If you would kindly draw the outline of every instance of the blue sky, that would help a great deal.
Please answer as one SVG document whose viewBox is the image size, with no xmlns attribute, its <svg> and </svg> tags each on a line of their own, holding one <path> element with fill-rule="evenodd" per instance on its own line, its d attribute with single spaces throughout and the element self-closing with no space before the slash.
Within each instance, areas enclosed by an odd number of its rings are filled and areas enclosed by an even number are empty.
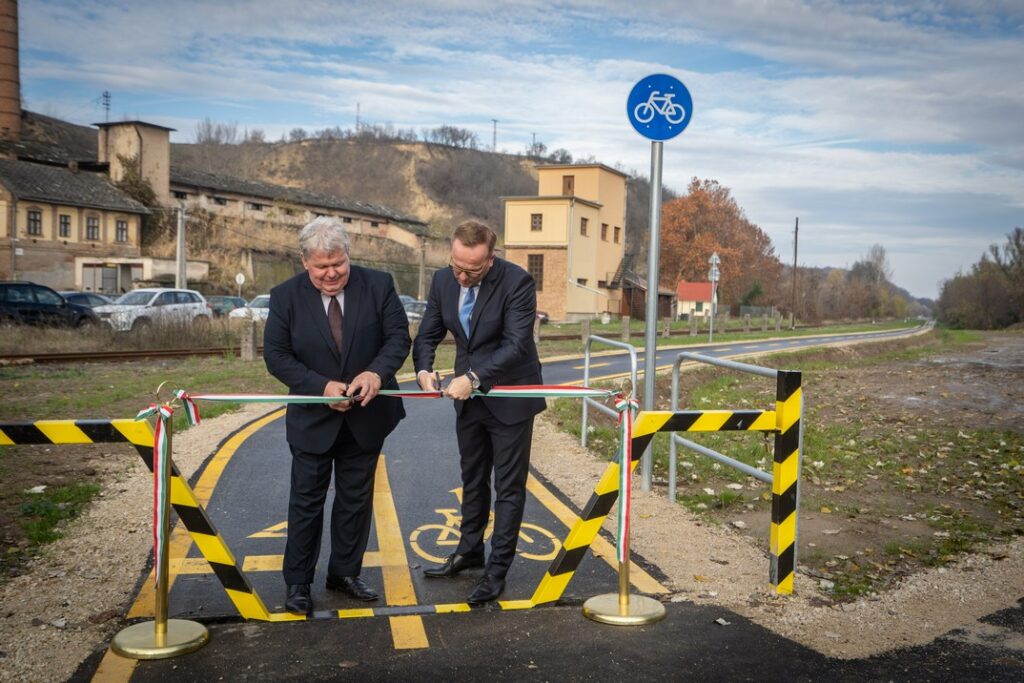
<svg viewBox="0 0 1024 683">
<path fill-rule="evenodd" d="M 714 179 L 731 189 L 750 220 L 769 233 L 782 260 L 791 260 L 794 217 L 800 216 L 800 265 L 848 267 L 878 242 L 887 250 L 895 282 L 917 296 L 936 297 L 941 281 L 974 263 L 984 250 L 1024 222 L 1024 3 L 1017 0 L 924 0 L 904 3 L 869 0 L 690 0 L 572 0 L 561 2 L 380 1 L 375 3 L 328 0 L 226 2 L 77 0 L 20 2 L 23 99 L 25 108 L 85 124 L 103 120 L 100 92 L 113 93 L 111 118 L 139 118 L 176 128 L 175 141 L 189 141 L 203 118 L 264 130 L 272 140 L 293 128 L 353 127 L 358 103 L 361 121 L 421 130 L 447 124 L 473 129 L 487 146 L 497 118 L 497 149 L 518 153 L 535 138 L 551 148 L 649 174 L 651 145 L 630 128 L 624 109 L 632 85 L 650 73 L 669 73 L 685 82 L 695 101 L 690 128 L 664 146 L 664 183 L 681 192 L 693 176 Z"/>
</svg>

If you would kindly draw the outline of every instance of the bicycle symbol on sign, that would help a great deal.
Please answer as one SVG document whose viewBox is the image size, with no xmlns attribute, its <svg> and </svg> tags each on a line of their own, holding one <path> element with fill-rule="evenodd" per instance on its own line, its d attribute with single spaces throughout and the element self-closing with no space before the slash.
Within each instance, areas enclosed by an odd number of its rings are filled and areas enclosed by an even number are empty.
<svg viewBox="0 0 1024 683">
<path fill-rule="evenodd" d="M 660 94 L 660 91 L 652 90 L 647 101 L 639 103 L 635 108 L 633 113 L 637 121 L 646 124 L 653 120 L 655 113 L 662 114 L 670 124 L 680 124 L 686 116 L 685 108 L 681 105 L 672 101 L 676 93 Z"/>
<path fill-rule="evenodd" d="M 413 551 L 423 559 L 440 564 L 456 549 L 461 537 L 459 527 L 462 519 L 458 509 L 434 509 L 444 519 L 443 523 L 430 523 L 422 525 L 412 531 L 408 538 Z M 517 551 L 524 559 L 540 561 L 549 561 L 555 558 L 561 548 L 561 543 L 550 531 L 532 523 L 523 522 L 520 529 Z M 493 510 L 484 534 L 484 541 L 488 540 L 493 532 Z M 460 504 L 462 499 L 462 488 L 451 489 Z"/>
</svg>

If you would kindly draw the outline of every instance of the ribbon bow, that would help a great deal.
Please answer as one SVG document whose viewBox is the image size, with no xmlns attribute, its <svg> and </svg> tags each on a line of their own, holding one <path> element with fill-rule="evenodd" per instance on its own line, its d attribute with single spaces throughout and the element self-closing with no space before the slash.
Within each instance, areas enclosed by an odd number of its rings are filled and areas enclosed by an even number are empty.
<svg viewBox="0 0 1024 683">
<path fill-rule="evenodd" d="M 201 420 L 200 413 L 197 404 L 184 389 L 180 389 L 175 392 L 175 397 L 181 401 L 185 411 L 187 422 L 193 427 L 199 424 Z"/>
</svg>

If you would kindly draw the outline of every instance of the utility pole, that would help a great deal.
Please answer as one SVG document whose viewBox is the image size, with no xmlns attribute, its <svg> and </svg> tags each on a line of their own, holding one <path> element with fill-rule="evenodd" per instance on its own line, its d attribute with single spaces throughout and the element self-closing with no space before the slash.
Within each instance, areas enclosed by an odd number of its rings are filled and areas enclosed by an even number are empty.
<svg viewBox="0 0 1024 683">
<path fill-rule="evenodd" d="M 187 280 L 185 246 L 185 231 L 186 219 L 184 206 L 182 203 L 177 212 L 177 236 L 176 259 L 176 270 L 175 287 L 181 289 L 187 287 Z"/>
<path fill-rule="evenodd" d="M 492 143 L 492 152 L 496 152 L 496 128 L 498 120 L 496 119 L 492 119 L 493 124 Z"/>
<path fill-rule="evenodd" d="M 109 117 L 111 102 L 112 97 L 110 92 L 105 90 L 101 96 L 102 105 L 104 109 L 105 113 L 105 122 L 109 122 Z"/>
<path fill-rule="evenodd" d="M 792 278 L 792 293 L 791 316 L 791 329 L 795 329 L 796 319 L 797 293 L 797 264 L 798 242 L 799 218 L 796 217 L 794 236 L 794 252 Z"/>
<path fill-rule="evenodd" d="M 355 125 L 356 129 L 356 133 L 358 133 L 360 129 L 360 104 L 361 103 L 357 102 L 356 113 L 356 123 Z"/>
</svg>

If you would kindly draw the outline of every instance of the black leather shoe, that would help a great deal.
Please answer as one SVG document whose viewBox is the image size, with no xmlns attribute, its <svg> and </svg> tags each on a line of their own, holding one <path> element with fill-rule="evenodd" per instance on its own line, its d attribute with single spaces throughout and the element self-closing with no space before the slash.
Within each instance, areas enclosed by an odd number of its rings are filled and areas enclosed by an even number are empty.
<svg viewBox="0 0 1024 683">
<path fill-rule="evenodd" d="M 328 576 L 325 585 L 328 590 L 341 592 L 353 598 L 363 601 L 373 601 L 379 598 L 378 593 L 369 587 L 359 576 L 345 577 L 336 577 Z"/>
<path fill-rule="evenodd" d="M 485 563 L 483 554 L 475 555 L 461 555 L 456 553 L 449 556 L 442 566 L 428 568 L 424 570 L 424 576 L 431 578 L 440 578 L 451 577 L 466 569 L 477 567 L 483 567 Z"/>
<path fill-rule="evenodd" d="M 466 601 L 472 605 L 480 605 L 494 600 L 500 596 L 503 591 L 505 586 L 505 579 L 492 575 L 484 575 Z"/>
<path fill-rule="evenodd" d="M 287 590 L 285 606 L 286 611 L 296 613 L 308 614 L 312 612 L 312 603 L 309 584 L 298 584 L 294 585 L 287 585 Z"/>
</svg>

